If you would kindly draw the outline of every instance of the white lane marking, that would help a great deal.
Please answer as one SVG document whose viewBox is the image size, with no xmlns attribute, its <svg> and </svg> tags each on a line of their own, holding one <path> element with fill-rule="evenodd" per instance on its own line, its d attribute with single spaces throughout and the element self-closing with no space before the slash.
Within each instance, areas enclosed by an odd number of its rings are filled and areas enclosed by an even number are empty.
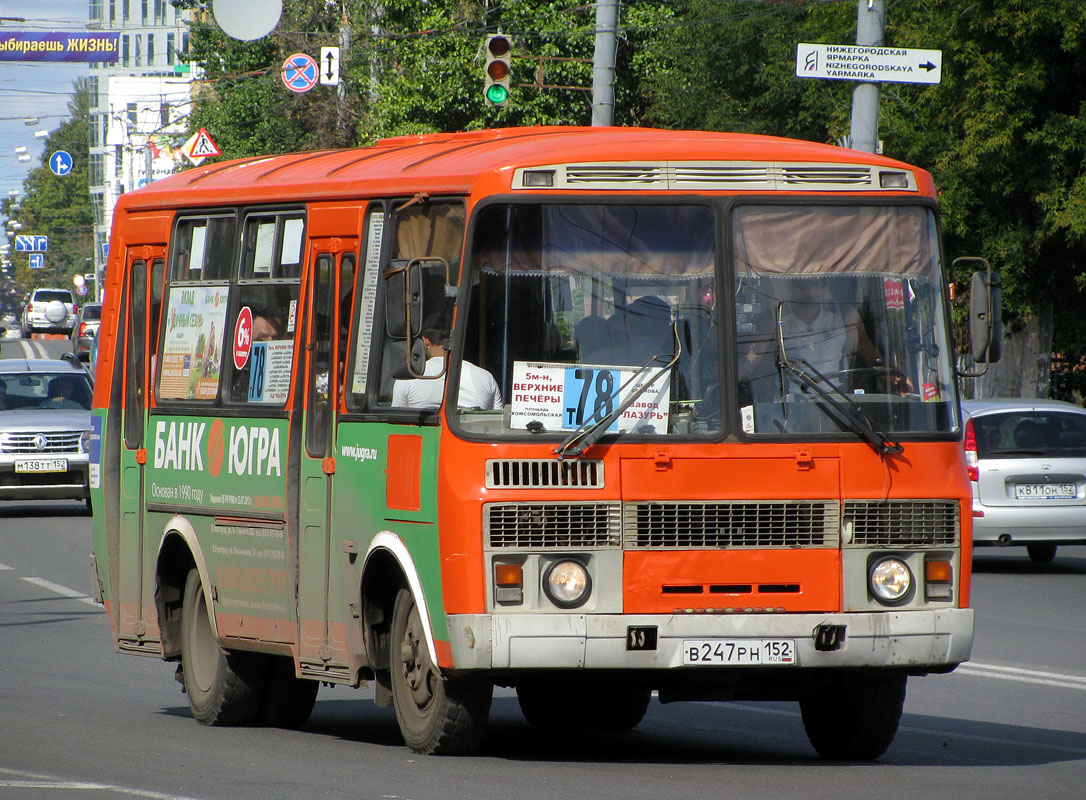
<svg viewBox="0 0 1086 800">
<path fill-rule="evenodd" d="M 39 789 L 50 789 L 104 791 L 151 800 L 200 800 L 193 797 L 140 789 L 121 785 L 75 780 L 66 780 L 53 776 L 32 773 L 0 767 L 0 776 L 5 775 L 13 776 L 10 780 L 0 779 L 0 787 Z"/>
<path fill-rule="evenodd" d="M 0 563 L 0 571 L 6 570 L 10 570 L 14 569 L 14 568 L 4 564 Z"/>
<path fill-rule="evenodd" d="M 22 580 L 55 593 L 69 598 L 76 599 L 94 606 L 98 606 L 97 602 L 92 598 L 84 593 L 78 591 L 59 584 L 54 583 L 41 578 L 23 576 Z"/>
<path fill-rule="evenodd" d="M 1086 691 L 1086 677 L 976 662 L 969 662 L 958 667 L 956 672 L 972 676 L 1015 681 L 1025 683 Z"/>
</svg>

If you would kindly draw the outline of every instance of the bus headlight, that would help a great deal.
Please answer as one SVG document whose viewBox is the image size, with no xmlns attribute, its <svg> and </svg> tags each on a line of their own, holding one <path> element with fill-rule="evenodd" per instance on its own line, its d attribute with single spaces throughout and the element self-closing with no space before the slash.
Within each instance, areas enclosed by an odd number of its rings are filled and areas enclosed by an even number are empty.
<svg viewBox="0 0 1086 800">
<path fill-rule="evenodd" d="M 591 592 L 591 580 L 587 567 L 577 560 L 562 560 L 552 563 L 545 571 L 542 581 L 544 593 L 553 604 L 562 608 L 575 608 L 585 604 Z"/>
<path fill-rule="evenodd" d="M 869 570 L 869 589 L 873 597 L 878 601 L 886 605 L 896 605 L 907 601 L 912 592 L 914 582 L 912 574 L 904 560 L 894 557 L 885 557 L 873 562 Z"/>
</svg>

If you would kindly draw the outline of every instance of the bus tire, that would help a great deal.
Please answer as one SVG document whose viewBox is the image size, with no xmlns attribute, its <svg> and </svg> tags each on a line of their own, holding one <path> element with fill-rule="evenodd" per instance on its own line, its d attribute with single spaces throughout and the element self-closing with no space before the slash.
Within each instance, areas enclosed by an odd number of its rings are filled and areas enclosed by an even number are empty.
<svg viewBox="0 0 1086 800">
<path fill-rule="evenodd" d="M 547 731 L 579 729 L 620 731 L 634 729 L 644 718 L 651 696 L 651 688 L 621 686 L 615 687 L 604 684 L 556 685 L 532 682 L 516 685 L 517 697 L 524 718 L 532 727 Z"/>
<path fill-rule="evenodd" d="M 900 720 L 906 693 L 907 675 L 894 673 L 859 672 L 828 675 L 816 680 L 805 690 L 800 699 L 800 707 L 804 726 L 811 744 L 822 757 L 833 760 L 848 761 L 874 760 L 884 753 L 893 739 Z"/>
<path fill-rule="evenodd" d="M 198 570 L 192 569 L 187 575 L 182 612 L 182 637 L 181 654 L 184 686 L 194 718 L 204 724 L 214 726 L 246 725 L 252 722 L 259 708 L 267 670 L 266 657 L 259 654 L 226 651 L 221 645 L 212 628 L 210 615 Z"/>
<path fill-rule="evenodd" d="M 616 731 L 633 729 L 642 721 L 647 711 L 651 696 L 651 688 L 622 686 L 602 690 L 596 695 L 592 713 L 588 725 L 591 729 Z"/>
<path fill-rule="evenodd" d="M 296 677 L 291 659 L 282 657 L 269 657 L 269 669 L 266 686 L 262 697 L 256 719 L 258 723 L 265 726 L 292 729 L 302 728 L 311 715 L 314 708 L 320 682 Z"/>
<path fill-rule="evenodd" d="M 472 752 L 477 748 L 485 730 L 492 698 L 493 687 L 490 683 L 441 675 L 430 657 L 423 625 L 413 594 L 409 590 L 401 588 L 396 597 L 391 629 L 390 667 L 393 704 L 402 736 L 410 749 L 421 754 L 464 754 Z"/>
</svg>

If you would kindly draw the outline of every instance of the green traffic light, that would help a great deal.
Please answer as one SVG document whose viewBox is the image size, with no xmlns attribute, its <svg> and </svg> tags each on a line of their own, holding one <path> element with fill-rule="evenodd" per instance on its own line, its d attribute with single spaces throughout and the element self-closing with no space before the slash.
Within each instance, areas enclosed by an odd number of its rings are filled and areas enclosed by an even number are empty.
<svg viewBox="0 0 1086 800">
<path fill-rule="evenodd" d="M 505 103 L 508 98 L 509 92 L 506 87 L 499 84 L 493 84 L 486 89 L 486 97 L 489 102 L 495 105 L 500 105 Z"/>
</svg>

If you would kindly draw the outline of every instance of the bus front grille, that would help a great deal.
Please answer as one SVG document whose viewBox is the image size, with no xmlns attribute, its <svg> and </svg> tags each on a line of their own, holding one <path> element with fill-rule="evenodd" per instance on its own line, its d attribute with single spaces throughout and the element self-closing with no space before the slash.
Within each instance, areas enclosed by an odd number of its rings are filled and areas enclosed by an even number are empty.
<svg viewBox="0 0 1086 800">
<path fill-rule="evenodd" d="M 663 549 L 811 548 L 831 548 L 839 545 L 839 504 L 834 501 L 792 501 L 655 502 L 626 503 L 623 521 L 623 548 L 630 550 Z"/>
<path fill-rule="evenodd" d="M 617 548 L 621 545 L 620 522 L 620 505 L 616 503 L 496 503 L 484 505 L 484 534 L 490 548 L 496 549 L 515 548 L 545 549 L 550 548 Z"/>
<path fill-rule="evenodd" d="M 955 500 L 845 500 L 844 505 L 844 526 L 851 534 L 851 544 L 857 546 L 953 546 L 958 542 L 959 520 L 959 505 Z"/>
<path fill-rule="evenodd" d="M 597 489 L 605 487 L 603 460 L 583 459 L 560 461 L 553 459 L 491 459 L 486 462 L 486 488 L 551 488 L 574 489 Z"/>
</svg>

